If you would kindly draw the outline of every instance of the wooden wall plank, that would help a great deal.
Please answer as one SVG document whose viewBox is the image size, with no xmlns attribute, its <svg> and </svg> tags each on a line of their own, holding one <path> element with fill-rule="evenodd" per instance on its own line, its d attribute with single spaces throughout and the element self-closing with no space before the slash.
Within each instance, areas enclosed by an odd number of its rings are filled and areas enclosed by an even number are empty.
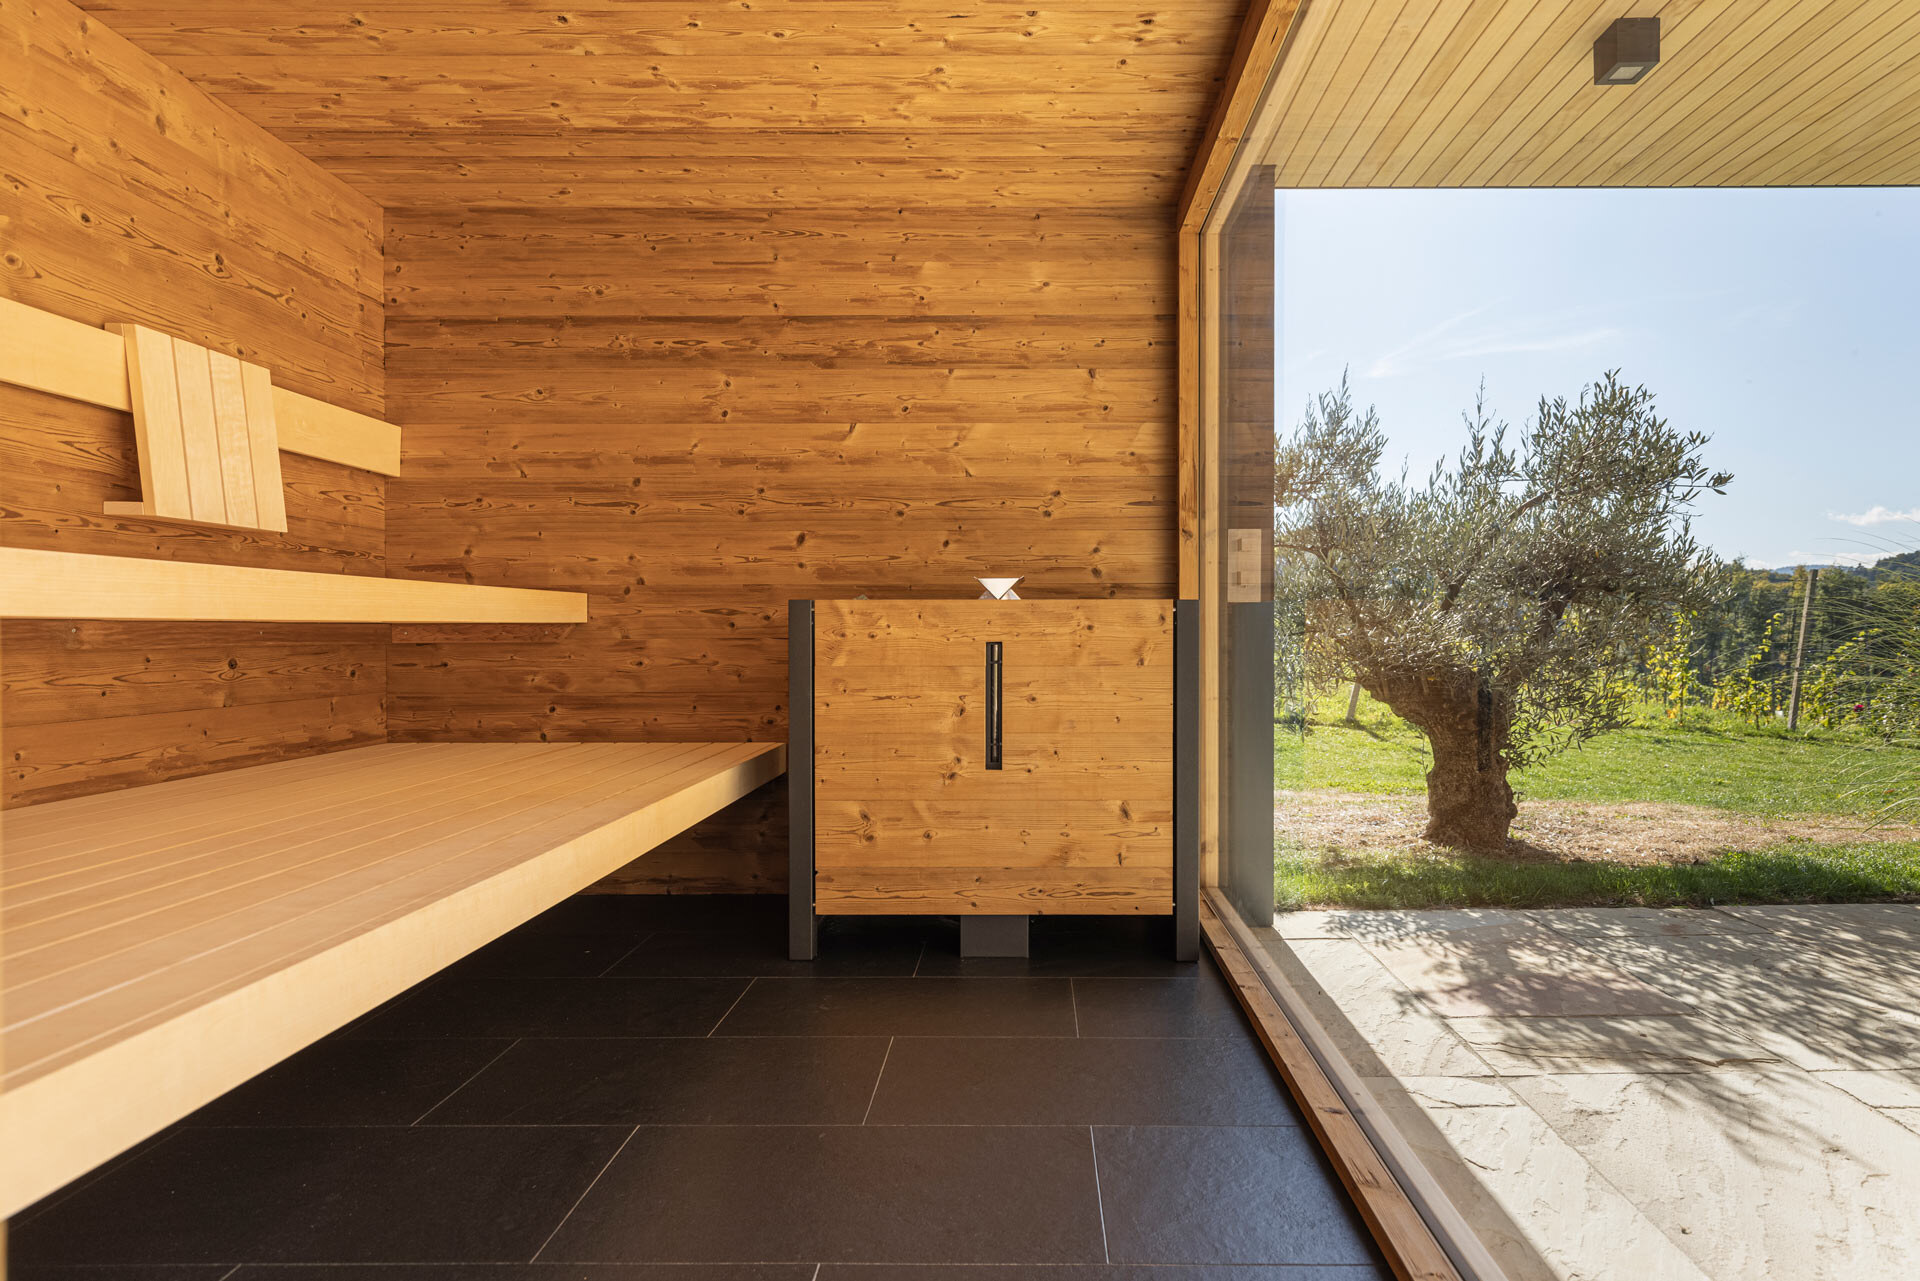
<svg viewBox="0 0 1920 1281">
<path fill-rule="evenodd" d="M 0 149 L 8 157 L 0 204 L 8 267 L 0 290 L 44 331 L 49 311 L 86 337 L 71 350 L 97 355 L 123 340 L 96 327 L 129 320 L 271 368 L 289 388 L 374 415 L 384 411 L 379 209 L 64 0 L 0 0 Z M 0 804 L 11 806 L 381 740 L 385 735 L 384 672 L 365 636 L 263 636 L 225 654 L 236 665 L 220 676 L 204 635 L 139 629 L 81 663 L 63 639 L 93 624 L 7 622 L 0 626 L 6 714 Z M 71 390 L 74 369 L 64 362 L 35 386 L 0 386 L 0 546 L 364 574 L 384 573 L 384 478 L 303 457 L 285 460 L 287 532 L 244 531 L 103 514 L 104 504 L 153 494 L 138 472 L 131 414 L 45 393 Z"/>
<path fill-rule="evenodd" d="M 1068 214 L 1052 221 L 986 208 L 853 215 L 838 209 L 616 212 L 400 211 L 390 217 L 390 394 L 409 431 L 389 529 L 389 554 L 410 575 L 518 574 L 591 593 L 593 621 L 557 642 L 395 647 L 388 679 L 394 737 L 775 737 L 785 732 L 785 601 L 824 594 L 975 596 L 974 574 L 1027 571 L 1032 594 L 1170 596 L 1174 579 L 1173 256 L 1164 207 L 1149 216 Z M 733 814 L 610 883 L 619 889 L 776 889 L 782 878 L 740 837 L 777 838 L 782 817 L 761 805 L 759 818 Z"/>
</svg>

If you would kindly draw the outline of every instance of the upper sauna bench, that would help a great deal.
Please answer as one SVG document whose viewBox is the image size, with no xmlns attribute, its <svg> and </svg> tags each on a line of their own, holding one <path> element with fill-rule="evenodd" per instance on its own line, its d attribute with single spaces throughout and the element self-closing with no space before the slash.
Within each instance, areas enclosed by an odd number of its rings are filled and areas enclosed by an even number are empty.
<svg viewBox="0 0 1920 1281">
<path fill-rule="evenodd" d="M 0 1219 L 17 1211 L 783 773 L 784 744 L 736 743 L 494 743 L 378 745 L 6 811 L 0 875 L 0 1070 Z"/>
<path fill-rule="evenodd" d="M 0 547 L 0 618 L 367 623 L 581 623 L 588 620 L 588 597 L 582 593 L 298 571 Z"/>
</svg>

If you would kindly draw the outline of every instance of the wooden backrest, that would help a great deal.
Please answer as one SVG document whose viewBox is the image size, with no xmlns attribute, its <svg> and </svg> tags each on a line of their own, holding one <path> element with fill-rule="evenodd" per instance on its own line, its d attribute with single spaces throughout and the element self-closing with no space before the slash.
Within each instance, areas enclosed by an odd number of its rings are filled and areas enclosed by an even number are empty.
<svg viewBox="0 0 1920 1281">
<path fill-rule="evenodd" d="M 124 338 L 142 492 L 139 511 L 148 516 L 280 531 L 287 529 L 270 373 L 265 368 L 140 325 L 115 325 Z"/>
</svg>

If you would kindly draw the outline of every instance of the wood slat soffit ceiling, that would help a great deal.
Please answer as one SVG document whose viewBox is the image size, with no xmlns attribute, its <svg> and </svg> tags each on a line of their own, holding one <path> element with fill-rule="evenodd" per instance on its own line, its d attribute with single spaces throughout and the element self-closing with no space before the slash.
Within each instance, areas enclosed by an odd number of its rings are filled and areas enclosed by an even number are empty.
<svg viewBox="0 0 1920 1281">
<path fill-rule="evenodd" d="M 1211 0 L 1159 6 L 1127 0 L 1063 0 L 1043 8 L 1020 4 L 940 5 L 927 0 L 602 0 L 576 7 L 511 0 L 390 0 L 359 6 L 254 0 L 80 0 L 100 20 L 387 207 L 476 206 L 724 209 L 970 207 L 1129 212 L 1172 204 L 1220 83 L 1241 15 L 1240 0 Z"/>
<path fill-rule="evenodd" d="M 1266 114 L 1277 126 L 1265 155 L 1281 187 L 1452 187 L 1906 185 L 1920 182 L 1920 2 L 1893 0 L 1308 0 Z M 1596 86 L 1591 51 L 1596 37 L 1620 16 L 1661 19 L 1661 61 L 1638 86 Z"/>
</svg>

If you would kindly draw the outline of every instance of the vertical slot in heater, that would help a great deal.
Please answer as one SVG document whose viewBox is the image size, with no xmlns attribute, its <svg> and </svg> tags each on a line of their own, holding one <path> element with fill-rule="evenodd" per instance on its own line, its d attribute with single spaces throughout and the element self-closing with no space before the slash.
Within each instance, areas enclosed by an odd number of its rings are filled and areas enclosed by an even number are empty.
<svg viewBox="0 0 1920 1281">
<path fill-rule="evenodd" d="M 1003 696 L 1003 654 L 1001 642 L 986 642 L 986 769 L 1002 770 Z"/>
</svg>

